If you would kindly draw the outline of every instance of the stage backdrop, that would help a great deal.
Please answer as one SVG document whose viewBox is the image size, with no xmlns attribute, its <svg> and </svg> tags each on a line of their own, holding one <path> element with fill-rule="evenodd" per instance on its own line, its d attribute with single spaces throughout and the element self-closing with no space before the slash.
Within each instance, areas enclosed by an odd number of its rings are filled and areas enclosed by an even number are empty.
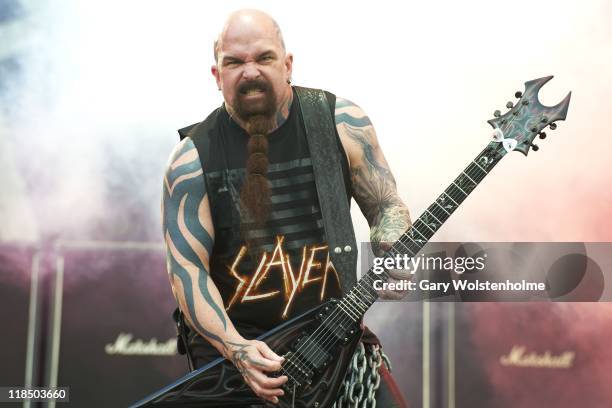
<svg viewBox="0 0 612 408">
<path fill-rule="evenodd" d="M 542 103 L 555 104 L 571 89 L 573 96 L 567 119 L 526 157 L 510 153 L 435 236 L 436 241 L 612 241 L 612 175 L 608 123 L 612 90 L 612 4 L 604 0 L 578 2 L 542 0 L 394 3 L 355 1 L 295 3 L 230 1 L 214 4 L 193 0 L 180 2 L 4 0 L 0 5 L 0 175 L 1 305 L 8 328 L 0 341 L 8 368 L 0 385 L 61 385 L 73 387 L 75 406 L 103 406 L 138 398 L 184 370 L 182 358 L 158 354 L 173 334 L 168 314 L 174 305 L 164 268 L 159 208 L 163 169 L 170 151 L 178 140 L 176 129 L 201 120 L 222 102 L 210 72 L 213 41 L 229 11 L 253 5 L 271 13 L 280 23 L 288 50 L 294 54 L 294 84 L 325 88 L 360 105 L 371 118 L 401 194 L 415 219 L 490 140 L 492 130 L 486 121 L 532 78 L 556 75 L 541 91 Z M 396 376 L 412 407 L 507 406 L 541 406 L 610 405 L 603 374 L 612 370 L 603 348 L 610 342 L 608 305 L 447 305 L 434 303 L 379 304 L 370 311 L 365 321 L 376 331 L 395 363 Z M 566 368 L 519 366 L 520 356 L 549 354 L 569 359 Z M 122 344 L 146 343 L 155 337 L 157 355 L 141 356 L 121 354 Z M 368 241 L 368 226 L 355 205 L 353 211 L 359 241 Z M 117 388 L 117 401 L 92 390 L 103 378 Z M 33 270 L 40 274 L 32 286 Z"/>
</svg>

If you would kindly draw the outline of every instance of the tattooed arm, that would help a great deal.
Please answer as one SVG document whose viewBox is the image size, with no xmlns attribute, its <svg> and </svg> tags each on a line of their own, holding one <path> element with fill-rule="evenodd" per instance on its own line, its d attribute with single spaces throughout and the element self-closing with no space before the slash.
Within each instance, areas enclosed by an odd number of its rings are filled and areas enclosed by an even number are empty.
<svg viewBox="0 0 612 408">
<path fill-rule="evenodd" d="M 375 130 L 368 117 L 361 108 L 350 101 L 337 97 L 335 109 L 335 120 L 339 136 L 348 158 L 351 177 L 353 196 L 369 224 L 370 228 L 370 239 L 374 252 L 378 255 L 389 249 L 391 244 L 397 240 L 411 225 L 409 210 L 398 194 L 395 181 L 377 139 Z M 394 298 L 399 297 L 394 292 L 384 291 L 379 294 L 384 298 Z M 403 279 L 409 277 L 396 272 L 392 277 Z"/>
<path fill-rule="evenodd" d="M 279 370 L 282 358 L 277 355 L 263 342 L 244 339 L 238 332 L 226 313 L 221 295 L 209 274 L 209 258 L 211 254 L 214 240 L 214 231 L 201 163 L 196 149 L 191 138 L 185 138 L 172 152 L 165 174 L 162 204 L 163 232 L 167 250 L 167 267 L 173 293 L 190 326 L 208 340 L 221 354 L 234 363 L 254 392 L 262 398 L 274 402 L 283 392 L 279 387 L 288 377 L 270 378 L 263 372 Z"/>
</svg>

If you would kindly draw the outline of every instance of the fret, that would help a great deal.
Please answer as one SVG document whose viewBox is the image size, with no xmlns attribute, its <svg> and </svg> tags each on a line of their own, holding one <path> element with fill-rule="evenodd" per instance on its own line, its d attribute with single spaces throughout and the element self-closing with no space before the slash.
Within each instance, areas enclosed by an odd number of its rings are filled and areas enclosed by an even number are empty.
<svg viewBox="0 0 612 408">
<path fill-rule="evenodd" d="M 436 199 L 435 203 L 436 203 L 442 208 L 450 215 L 455 209 L 456 207 L 456 203 L 450 201 L 453 201 L 451 200 L 447 200 L 445 193 L 443 193 Z"/>
<path fill-rule="evenodd" d="M 466 196 L 469 195 L 474 188 L 478 184 L 473 184 L 466 175 L 462 172 L 455 180 L 455 184 Z"/>
<path fill-rule="evenodd" d="M 469 195 L 462 189 L 453 181 L 452 184 L 462 192 L 465 196 L 466 197 Z"/>
<path fill-rule="evenodd" d="M 351 313 L 349 308 L 348 307 L 346 308 L 342 306 L 345 306 L 341 300 L 338 304 L 339 309 L 343 311 L 350 319 L 354 321 L 358 321 L 359 320 L 359 316 L 357 314 Z"/>
<path fill-rule="evenodd" d="M 354 306 L 354 307 L 359 313 L 363 314 L 367 310 L 361 302 L 357 301 L 359 300 L 354 297 L 354 295 L 349 292 L 346 297 L 348 303 L 349 299 L 350 300 Z M 350 303 L 346 305 L 350 307 Z"/>
<path fill-rule="evenodd" d="M 410 256 L 411 257 L 415 255 L 419 251 L 414 251 L 403 243 L 402 241 L 401 243 L 401 236 L 400 239 L 398 239 L 394 245 L 398 244 L 402 246 L 403 250 L 400 254 L 406 254 Z"/>
<path fill-rule="evenodd" d="M 354 287 L 356 292 L 358 292 L 360 296 L 364 297 L 370 304 L 375 300 L 371 293 L 368 292 L 370 291 L 367 291 L 367 286 L 366 288 L 362 288 L 361 285 L 357 285 Z M 366 292 L 364 292 L 360 289 L 362 289 L 366 290 Z"/>
<path fill-rule="evenodd" d="M 472 163 L 473 163 L 485 173 L 485 176 L 488 175 L 488 172 L 483 168 L 475 161 L 472 161 Z"/>
<path fill-rule="evenodd" d="M 486 176 L 488 173 L 485 172 L 483 175 L 483 169 L 479 167 L 473 162 L 466 167 L 465 172 L 477 183 L 481 182 Z"/>
<path fill-rule="evenodd" d="M 359 284 L 363 284 L 362 288 L 373 297 L 372 304 L 378 297 L 378 293 L 374 288 L 372 283 L 376 280 L 380 280 L 385 281 L 385 275 L 389 274 L 385 271 L 379 275 L 375 274 L 371 268 L 362 278 L 359 282 Z"/>
<path fill-rule="evenodd" d="M 373 293 L 371 292 L 375 290 L 371 287 L 371 285 L 366 280 L 367 276 L 368 277 L 372 272 L 371 268 L 362 278 L 353 289 L 357 291 L 361 294 L 365 293 L 371 297 L 375 298 L 375 292 Z M 373 303 L 372 299 L 370 301 Z"/>
<path fill-rule="evenodd" d="M 449 217 L 449 212 L 442 208 L 442 211 L 440 211 L 440 207 L 441 207 L 437 201 L 436 199 L 427 209 L 431 214 L 440 224 L 441 226 Z"/>
<path fill-rule="evenodd" d="M 458 207 L 459 205 L 450 195 L 446 193 L 446 191 L 442 194 L 444 194 Z"/>
<path fill-rule="evenodd" d="M 440 225 L 437 225 L 441 223 L 436 222 L 436 220 L 429 212 L 427 208 L 423 213 L 420 218 L 421 222 L 426 225 L 428 229 L 432 230 L 432 234 L 436 232 Z"/>
<path fill-rule="evenodd" d="M 359 286 L 359 293 L 366 293 L 368 301 L 368 309 L 375 302 L 378 297 L 378 294 L 372 285 L 372 281 L 368 281 L 362 282 L 360 281 L 356 287 Z M 370 270 L 364 277 L 371 277 L 374 273 Z"/>
<path fill-rule="evenodd" d="M 415 252 L 410 256 L 414 256 L 418 251 L 420 248 L 419 244 L 415 242 L 409 234 L 408 231 L 401 236 L 399 240 L 402 240 L 404 237 L 408 239 L 413 244 L 418 248 L 416 252 Z M 403 240 L 402 242 L 402 244 L 404 244 Z"/>
<path fill-rule="evenodd" d="M 425 241 L 425 242 L 429 239 L 423 235 L 418 229 L 416 226 L 416 224 L 419 220 L 418 218 L 413 225 L 411 229 L 416 231 Z"/>
<path fill-rule="evenodd" d="M 450 213 L 436 201 L 433 203 L 435 204 L 441 209 L 449 216 L 450 216 Z"/>
<path fill-rule="evenodd" d="M 415 223 L 416 226 L 416 222 L 421 222 L 421 224 L 425 225 L 432 233 L 432 234 L 436 232 L 436 231 L 431 228 L 428 224 L 424 222 L 419 218 Z"/>
<path fill-rule="evenodd" d="M 473 180 L 467 173 L 464 172 L 466 171 L 462 171 L 463 174 L 476 186 L 478 183 Z"/>
<path fill-rule="evenodd" d="M 430 209 L 426 209 L 426 212 L 430 214 L 439 224 L 440 227 L 443 223 L 444 222 L 442 222 L 433 214 L 428 210 Z"/>
<path fill-rule="evenodd" d="M 410 256 L 414 256 L 419 251 L 421 247 L 418 243 L 411 239 L 408 235 L 404 234 L 400 239 L 401 243 L 406 246 L 409 250 L 409 254 Z M 409 240 L 409 242 L 405 242 L 404 238 Z"/>
<path fill-rule="evenodd" d="M 427 242 L 427 238 L 420 233 L 422 232 L 418 230 L 415 226 L 418 219 L 414 222 L 406 234 L 410 234 L 410 237 L 413 238 L 415 237 L 413 236 L 415 231 Z M 413 241 L 419 246 L 420 249 L 420 246 L 418 242 L 417 241 Z"/>
</svg>

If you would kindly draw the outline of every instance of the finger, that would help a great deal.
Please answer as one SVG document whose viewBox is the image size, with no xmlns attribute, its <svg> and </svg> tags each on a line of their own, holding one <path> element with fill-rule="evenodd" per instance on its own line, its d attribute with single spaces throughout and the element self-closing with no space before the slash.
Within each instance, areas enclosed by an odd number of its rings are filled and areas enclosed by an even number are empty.
<svg viewBox="0 0 612 408">
<path fill-rule="evenodd" d="M 271 397 L 284 395 L 284 391 L 278 387 L 268 387 L 265 385 L 269 383 L 268 377 L 266 377 L 263 373 L 254 371 L 250 374 L 252 383 L 251 387 L 257 394 L 263 398 L 271 398 Z"/>
<path fill-rule="evenodd" d="M 248 355 L 251 361 L 250 366 L 260 370 L 273 372 L 281 369 L 281 363 L 278 361 L 265 358 L 258 350 Z"/>
<path fill-rule="evenodd" d="M 284 361 L 284 357 L 280 356 L 273 351 L 267 344 L 261 341 L 256 341 L 257 348 L 264 357 L 271 360 L 275 360 L 280 362 Z"/>
<path fill-rule="evenodd" d="M 252 380 L 259 386 L 263 389 L 270 390 L 279 389 L 280 386 L 287 381 L 287 376 L 282 376 L 277 378 L 275 377 L 270 377 L 263 372 L 258 370 L 250 370 L 250 375 Z"/>
<path fill-rule="evenodd" d="M 379 245 L 380 249 L 386 252 L 390 250 L 392 246 L 392 243 L 390 242 L 380 242 Z"/>
<path fill-rule="evenodd" d="M 403 284 L 404 286 L 404 280 L 393 278 L 395 277 L 391 277 L 388 279 L 388 283 L 393 284 L 395 289 L 391 289 L 389 288 L 384 290 L 386 290 L 401 293 L 405 292 L 407 289 L 402 287 Z"/>
<path fill-rule="evenodd" d="M 261 398 L 266 400 L 272 403 L 273 404 L 278 404 L 279 400 L 278 397 L 274 396 L 272 397 L 261 397 Z"/>
<path fill-rule="evenodd" d="M 409 280 L 412 278 L 413 274 L 409 271 L 401 269 L 393 269 L 387 271 L 391 277 L 397 280 Z"/>
<path fill-rule="evenodd" d="M 263 376 L 258 376 L 257 379 L 258 382 L 263 388 L 270 389 L 278 388 L 288 380 L 288 376 L 271 377 L 262 372 L 259 373 Z"/>
</svg>

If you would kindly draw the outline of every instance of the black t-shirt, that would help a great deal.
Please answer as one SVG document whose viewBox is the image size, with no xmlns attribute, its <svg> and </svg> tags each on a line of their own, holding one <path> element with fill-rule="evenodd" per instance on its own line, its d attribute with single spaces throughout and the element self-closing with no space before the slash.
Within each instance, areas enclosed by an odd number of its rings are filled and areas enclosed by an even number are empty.
<svg viewBox="0 0 612 408">
<path fill-rule="evenodd" d="M 239 194 L 245 175 L 248 135 L 221 107 L 206 120 L 213 121 L 206 125 L 214 131 L 208 132 L 210 153 L 205 168 L 207 187 L 215 231 L 214 247 L 210 259 L 210 275 L 221 293 L 228 315 L 240 333 L 246 338 L 254 338 L 288 319 L 314 307 L 329 298 L 341 296 L 339 277 L 329 260 L 328 252 L 311 161 L 298 99 L 295 93 L 288 118 L 280 127 L 267 136 L 269 165 L 267 177 L 271 186 L 271 212 L 268 220 L 261 229 L 253 224 L 241 224 Z M 206 341 L 197 336 L 191 342 L 192 353 L 199 357 L 217 352 Z M 342 167 L 347 193 L 350 200 L 350 186 L 347 160 L 344 153 Z M 336 97 L 326 92 L 332 116 Z M 338 146 L 343 151 L 338 137 Z"/>
</svg>

